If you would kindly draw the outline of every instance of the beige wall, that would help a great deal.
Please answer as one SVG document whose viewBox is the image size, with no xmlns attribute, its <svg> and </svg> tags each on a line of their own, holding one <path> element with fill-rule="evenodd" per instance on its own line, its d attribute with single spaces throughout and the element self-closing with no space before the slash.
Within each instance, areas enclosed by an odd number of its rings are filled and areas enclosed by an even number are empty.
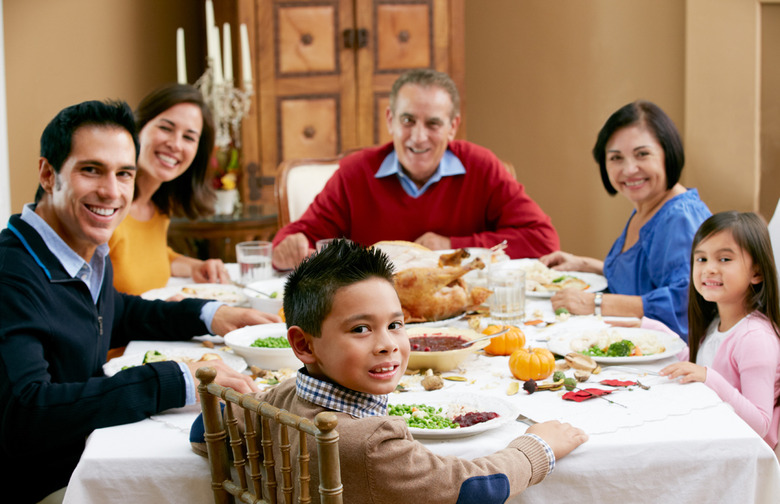
<svg viewBox="0 0 780 504">
<path fill-rule="evenodd" d="M 472 0 L 466 2 L 466 86 L 468 139 L 492 148 L 500 157 L 512 162 L 531 196 L 550 214 L 561 235 L 564 250 L 602 257 L 625 223 L 631 208 L 621 196 L 609 197 L 603 189 L 590 151 L 597 132 L 611 111 L 639 97 L 656 102 L 669 113 L 683 134 L 688 159 L 682 182 L 698 187 L 711 209 L 758 210 L 761 179 L 760 140 L 761 111 L 774 102 L 761 100 L 761 77 L 762 12 L 778 0 Z M 201 0 L 5 0 L 4 9 L 12 211 L 18 211 L 34 194 L 39 134 L 46 123 L 61 107 L 86 99 L 111 97 L 127 99 L 133 105 L 155 86 L 175 78 L 174 30 L 181 25 L 187 30 L 188 62 L 191 79 L 203 70 L 195 47 L 203 20 Z M 763 33 L 779 33 L 780 29 L 773 24 L 763 27 Z"/>
</svg>

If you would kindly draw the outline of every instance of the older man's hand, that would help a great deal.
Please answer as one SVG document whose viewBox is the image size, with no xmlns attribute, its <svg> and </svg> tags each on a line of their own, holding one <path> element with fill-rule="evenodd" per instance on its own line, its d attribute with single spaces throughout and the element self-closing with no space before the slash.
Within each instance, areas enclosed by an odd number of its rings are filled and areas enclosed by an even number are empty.
<svg viewBox="0 0 780 504">
<path fill-rule="evenodd" d="M 271 314 L 262 312 L 249 308 L 245 308 L 223 305 L 218 308 L 212 320 L 211 328 L 213 333 L 222 336 L 233 330 L 250 325 L 255 325 L 269 323 L 277 323 L 281 322 L 281 317 L 276 314 Z"/>
<path fill-rule="evenodd" d="M 284 238 L 278 245 L 273 248 L 272 257 L 272 262 L 274 267 L 281 270 L 286 270 L 295 268 L 303 259 L 314 253 L 314 249 L 310 248 L 308 238 L 302 233 L 295 233 Z"/>
<path fill-rule="evenodd" d="M 427 232 L 415 240 L 415 243 L 422 245 L 432 250 L 440 250 L 451 249 L 451 239 L 433 232 Z"/>
</svg>

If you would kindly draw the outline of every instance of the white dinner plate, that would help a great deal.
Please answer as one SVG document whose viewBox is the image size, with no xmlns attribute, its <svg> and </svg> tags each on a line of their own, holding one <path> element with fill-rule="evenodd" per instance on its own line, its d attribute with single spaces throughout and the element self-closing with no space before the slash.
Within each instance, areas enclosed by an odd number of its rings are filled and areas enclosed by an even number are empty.
<svg viewBox="0 0 780 504">
<path fill-rule="evenodd" d="M 414 392 L 395 394 L 390 394 L 389 399 L 390 404 L 422 404 L 439 408 L 446 412 L 448 405 L 459 405 L 485 412 L 496 412 L 499 416 L 495 419 L 468 427 L 449 429 L 434 429 L 408 428 L 414 438 L 439 439 L 450 439 L 471 436 L 494 429 L 515 418 L 516 413 L 509 403 L 498 397 L 436 391 L 438 392 Z"/>
<path fill-rule="evenodd" d="M 242 291 L 241 287 L 230 284 L 195 283 L 191 284 L 176 286 L 168 286 L 161 288 L 151 290 L 141 294 L 141 298 L 149 300 L 166 300 L 175 295 L 179 294 L 185 297 L 221 301 L 234 306 L 243 306 L 248 305 L 248 300 Z"/>
<path fill-rule="evenodd" d="M 419 327 L 423 326 L 430 327 L 444 327 L 452 325 L 452 323 L 459 320 L 463 317 L 463 313 L 451 318 L 434 321 L 429 321 L 406 323 L 405 326 L 408 327 Z"/>
<path fill-rule="evenodd" d="M 613 357 L 591 356 L 596 362 L 606 364 L 618 364 L 639 363 L 659 360 L 676 355 L 685 347 L 685 342 L 676 335 L 654 330 L 638 328 L 611 327 L 602 330 L 610 332 L 617 332 L 623 339 L 632 340 L 645 333 L 654 335 L 665 348 L 663 352 L 654 354 L 630 357 Z M 550 336 L 547 346 L 549 350 L 558 355 L 565 355 L 573 351 L 571 347 L 572 340 L 581 336 L 587 332 L 594 332 L 593 328 L 573 331 L 569 330 Z"/>
<path fill-rule="evenodd" d="M 599 274 L 586 272 L 568 271 L 559 271 L 555 270 L 555 274 L 559 277 L 565 275 L 567 275 L 581 279 L 590 286 L 584 292 L 598 292 L 603 291 L 608 287 L 608 283 L 605 277 Z M 539 261 L 536 259 L 517 259 L 495 264 L 493 269 L 504 270 L 518 269 L 527 270 L 533 264 Z M 556 291 L 546 291 L 526 290 L 526 296 L 540 298 L 550 298 L 554 295 Z"/>
<path fill-rule="evenodd" d="M 197 360 L 207 353 L 214 353 L 220 356 L 227 365 L 239 372 L 244 371 L 247 367 L 246 361 L 241 357 L 231 353 L 206 347 L 200 348 L 193 348 L 189 346 L 177 348 L 168 342 L 164 342 L 164 346 L 157 350 L 164 355 L 170 360 Z M 104 373 L 108 376 L 112 376 L 126 367 L 142 365 L 145 352 L 120 356 L 112 359 L 103 365 Z M 205 364 L 210 361 L 204 361 Z"/>
</svg>

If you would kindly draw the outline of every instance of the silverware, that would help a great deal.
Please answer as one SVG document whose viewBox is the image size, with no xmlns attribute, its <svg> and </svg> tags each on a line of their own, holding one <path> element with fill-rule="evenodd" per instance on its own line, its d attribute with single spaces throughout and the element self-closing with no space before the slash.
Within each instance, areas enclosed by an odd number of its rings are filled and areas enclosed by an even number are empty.
<svg viewBox="0 0 780 504">
<path fill-rule="evenodd" d="M 517 416 L 516 421 L 525 423 L 529 425 L 533 425 L 537 423 L 538 422 L 534 420 L 521 413 Z"/>
<path fill-rule="evenodd" d="M 589 390 L 579 388 L 575 388 L 574 391 L 580 391 L 588 393 L 591 397 L 602 399 L 608 402 L 609 403 L 620 406 L 624 408 L 628 408 L 626 405 L 616 402 L 605 397 L 601 395 L 598 395 L 588 391 Z"/>
<path fill-rule="evenodd" d="M 236 286 L 252 291 L 256 293 L 261 294 L 269 298 L 274 299 L 276 296 L 266 293 L 250 286 L 241 284 L 237 282 L 233 282 Z"/>
<path fill-rule="evenodd" d="M 512 328 L 508 327 L 507 328 L 494 334 L 488 335 L 471 340 L 468 341 L 462 344 L 463 348 L 464 347 L 468 346 L 476 342 L 500 336 L 508 332 Z"/>
<path fill-rule="evenodd" d="M 631 372 L 637 374 L 644 374 L 656 376 L 659 376 L 659 373 L 655 371 L 632 367 L 628 366 L 618 365 L 608 366 L 602 367 L 602 370 L 612 369 L 615 370 Z"/>
</svg>

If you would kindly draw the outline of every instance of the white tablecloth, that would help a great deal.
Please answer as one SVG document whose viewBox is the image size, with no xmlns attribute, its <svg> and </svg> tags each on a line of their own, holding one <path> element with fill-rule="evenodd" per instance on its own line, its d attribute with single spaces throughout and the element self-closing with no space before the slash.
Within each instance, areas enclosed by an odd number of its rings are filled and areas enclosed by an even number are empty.
<svg viewBox="0 0 780 504">
<path fill-rule="evenodd" d="M 465 362 L 461 371 L 469 382 L 448 381 L 440 393 L 490 395 L 507 402 L 513 409 L 537 420 L 556 418 L 579 426 L 591 435 L 589 441 L 558 462 L 555 471 L 544 482 L 527 490 L 512 502 L 525 503 L 574 502 L 627 502 L 644 503 L 673 502 L 745 502 L 780 503 L 780 466 L 771 448 L 707 387 L 699 383 L 684 385 L 641 372 L 641 368 L 655 371 L 674 358 L 642 365 L 639 372 L 611 368 L 592 378 L 588 386 L 607 388 L 595 383 L 603 378 L 638 379 L 651 389 L 618 390 L 607 397 L 622 406 L 596 398 L 580 403 L 562 400 L 558 392 L 544 391 L 529 395 L 522 391 L 510 397 L 505 392 L 511 379 L 506 358 L 476 355 Z M 189 427 L 199 411 L 195 406 L 167 412 L 133 424 L 97 430 L 88 438 L 86 449 L 71 479 L 64 501 L 69 504 L 160 502 L 212 503 L 208 462 L 191 451 L 188 440 Z M 494 452 L 525 431 L 527 425 L 512 420 L 494 429 L 472 437 L 451 440 L 421 441 L 436 453 L 473 458 Z M 544 331 L 528 330 L 528 339 L 543 345 Z M 403 380 L 413 390 L 420 390 L 417 381 L 412 376 Z M 132 342 L 128 350 L 148 349 L 144 342 Z"/>
</svg>

